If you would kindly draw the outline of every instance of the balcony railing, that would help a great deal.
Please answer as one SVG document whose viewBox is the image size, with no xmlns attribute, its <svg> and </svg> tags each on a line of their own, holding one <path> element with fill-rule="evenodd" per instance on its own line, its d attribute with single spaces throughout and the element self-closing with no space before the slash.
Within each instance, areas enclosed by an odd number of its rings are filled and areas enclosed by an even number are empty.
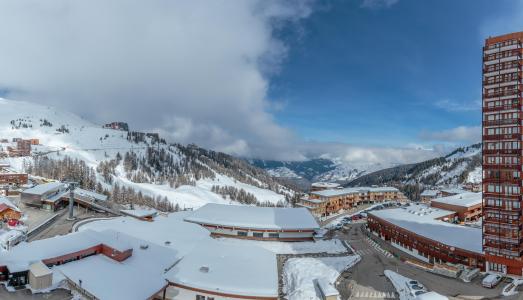
<svg viewBox="0 0 523 300">
<path fill-rule="evenodd" d="M 490 135 L 486 134 L 482 135 L 483 140 L 490 140 L 494 141 L 505 140 L 519 140 L 520 137 L 521 139 L 521 134 L 517 133 L 512 133 L 514 134 L 492 134 Z"/>
<path fill-rule="evenodd" d="M 516 154 L 520 155 L 521 154 L 521 150 L 507 149 L 484 149 L 483 152 L 483 154 Z"/>
</svg>

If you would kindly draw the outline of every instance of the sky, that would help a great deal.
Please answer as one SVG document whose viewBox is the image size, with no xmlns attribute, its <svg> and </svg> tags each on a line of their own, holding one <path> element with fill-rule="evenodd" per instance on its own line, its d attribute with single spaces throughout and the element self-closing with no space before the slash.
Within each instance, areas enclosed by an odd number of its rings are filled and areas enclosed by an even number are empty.
<svg viewBox="0 0 523 300">
<path fill-rule="evenodd" d="M 127 121 L 133 129 L 158 131 L 170 141 L 195 144 L 243 157 L 285 160 L 300 160 L 316 157 L 339 158 L 348 163 L 378 163 L 393 164 L 419 161 L 443 154 L 455 147 L 474 143 L 480 140 L 481 100 L 481 47 L 486 36 L 523 30 L 523 1 L 453 0 L 327 0 L 323 1 L 227 0 L 208 1 L 138 0 L 16 0 L 0 0 L 0 90 L 5 98 L 37 102 L 69 110 L 95 122 Z"/>
</svg>

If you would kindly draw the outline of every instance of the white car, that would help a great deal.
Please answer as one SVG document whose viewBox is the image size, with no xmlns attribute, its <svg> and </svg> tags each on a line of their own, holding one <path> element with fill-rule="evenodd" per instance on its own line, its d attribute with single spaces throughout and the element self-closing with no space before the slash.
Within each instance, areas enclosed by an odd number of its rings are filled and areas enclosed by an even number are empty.
<svg viewBox="0 0 523 300">
<path fill-rule="evenodd" d="M 482 281 L 482 286 L 488 288 L 493 288 L 501 281 L 503 277 L 501 275 L 497 274 L 488 274 Z"/>
</svg>

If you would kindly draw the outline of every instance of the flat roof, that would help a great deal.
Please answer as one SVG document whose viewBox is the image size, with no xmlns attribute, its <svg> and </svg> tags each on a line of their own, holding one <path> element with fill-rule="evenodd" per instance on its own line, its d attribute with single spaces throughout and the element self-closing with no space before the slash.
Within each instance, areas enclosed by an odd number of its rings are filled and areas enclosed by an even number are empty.
<svg viewBox="0 0 523 300">
<path fill-rule="evenodd" d="M 480 192 L 476 193 L 472 192 L 467 192 L 465 193 L 457 194 L 452 196 L 437 198 L 430 201 L 434 202 L 441 203 L 459 206 L 466 207 L 471 207 L 482 203 L 482 193 Z"/>
<path fill-rule="evenodd" d="M 0 255 L 0 266 L 7 266 L 10 272 L 16 272 L 29 270 L 31 264 L 37 261 L 53 258 L 87 249 L 100 244 L 104 244 L 119 251 L 125 251 L 131 247 L 119 238 L 119 233 L 113 230 L 106 230 L 102 232 L 96 232 L 89 230 L 77 232 L 61 236 L 56 236 L 51 238 L 21 243 L 9 251 Z"/>
<path fill-rule="evenodd" d="M 185 221 L 200 224 L 226 226 L 253 229 L 270 229 L 285 230 L 316 229 L 320 227 L 309 211 L 305 208 L 289 208 L 263 207 L 239 205 L 225 205 L 209 203 L 193 212 L 184 219 Z"/>
<path fill-rule="evenodd" d="M 337 183 L 325 182 L 315 182 L 310 185 L 314 187 L 327 188 L 335 188 L 340 186 L 341 185 Z"/>
<path fill-rule="evenodd" d="M 103 255 L 95 255 L 73 262 L 61 265 L 56 267 L 63 275 L 77 284 L 82 280 L 82 289 L 84 289 L 99 299 L 116 300 L 122 299 L 137 300 L 148 299 L 166 286 L 165 271 L 167 269 L 180 259 L 177 252 L 173 249 L 154 244 L 128 235 L 123 233 L 119 233 L 119 238 L 127 243 L 133 248 L 133 255 L 120 263 Z"/>
<path fill-rule="evenodd" d="M 338 196 L 342 195 L 351 194 L 362 193 L 366 192 L 366 190 L 361 188 L 344 188 L 342 189 L 330 189 L 318 191 L 311 192 L 311 194 L 326 197 Z"/>
<path fill-rule="evenodd" d="M 14 204 L 11 200 L 6 197 L 0 196 L 0 205 L 3 204 L 18 212 L 21 212 L 21 210 L 15 205 Z"/>
<path fill-rule="evenodd" d="M 462 188 L 458 187 L 454 187 L 452 188 L 447 188 L 440 190 L 443 192 L 457 194 L 468 192 L 468 191 Z"/>
<path fill-rule="evenodd" d="M 425 190 L 419 195 L 422 196 L 437 196 L 439 192 L 438 190 Z"/>
<path fill-rule="evenodd" d="M 348 187 L 350 188 L 336 189 L 330 189 L 319 191 L 315 191 L 310 193 L 312 194 L 325 197 L 339 196 L 341 195 L 361 193 L 374 192 L 396 192 L 400 191 L 397 188 L 393 187 Z"/>
<path fill-rule="evenodd" d="M 170 282 L 194 288 L 201 289 L 212 292 L 255 297 L 278 297 L 277 259 L 275 254 L 259 247 L 253 247 L 245 245 L 221 243 L 212 239 L 194 247 L 196 248 L 186 256 L 167 273 L 166 277 Z"/>
<path fill-rule="evenodd" d="M 155 216 L 158 213 L 157 210 L 153 209 L 136 209 L 132 210 L 121 210 L 119 211 L 127 215 L 138 218 L 143 218 Z"/>
<path fill-rule="evenodd" d="M 23 193 L 28 194 L 41 195 L 52 190 L 54 190 L 60 188 L 65 187 L 65 184 L 60 182 L 51 182 L 49 183 L 41 184 L 31 188 L 24 190 Z"/>
<path fill-rule="evenodd" d="M 454 212 L 431 207 L 421 204 L 406 207 L 373 211 L 367 213 L 371 215 L 416 234 L 446 245 L 481 254 L 482 252 L 482 229 L 457 225 L 435 219 L 444 217 L 448 215 L 454 214 Z"/>
<path fill-rule="evenodd" d="M 39 262 L 34 263 L 30 266 L 30 270 L 32 274 L 36 277 L 39 277 L 48 275 L 52 274 L 52 271 L 41 261 L 37 261 Z"/>
</svg>

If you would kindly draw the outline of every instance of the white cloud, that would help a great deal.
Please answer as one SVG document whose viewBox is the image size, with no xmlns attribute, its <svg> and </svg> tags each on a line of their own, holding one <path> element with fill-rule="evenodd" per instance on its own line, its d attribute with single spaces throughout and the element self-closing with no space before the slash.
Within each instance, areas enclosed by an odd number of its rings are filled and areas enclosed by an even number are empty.
<svg viewBox="0 0 523 300">
<path fill-rule="evenodd" d="M 363 0 L 361 7 L 366 8 L 375 9 L 388 8 L 395 4 L 399 2 L 399 0 Z"/>
<path fill-rule="evenodd" d="M 453 100 L 446 98 L 448 99 L 443 99 L 435 102 L 434 104 L 437 108 L 452 112 L 477 111 L 481 109 L 481 100 L 463 101 L 457 101 Z"/>
<path fill-rule="evenodd" d="M 273 103 L 267 99 L 268 80 L 267 75 L 278 70 L 287 53 L 287 44 L 274 36 L 274 31 L 284 25 L 299 27 L 299 21 L 311 15 L 310 1 L 228 1 L 112 0 L 71 1 L 67 0 L 17 0 L 19 1 L 0 1 L 0 90 L 9 89 L 9 98 L 28 100 L 62 107 L 96 121 L 125 120 L 138 129 L 160 128 L 177 142 L 184 143 L 194 142 L 203 146 L 240 155 L 271 156 L 281 158 L 296 156 L 291 150 L 296 138 L 292 132 L 280 126 L 272 119 L 271 110 L 284 108 L 283 103 Z"/>
<path fill-rule="evenodd" d="M 440 131 L 422 131 L 420 134 L 420 138 L 424 140 L 434 141 L 451 142 L 458 142 L 475 143 L 481 141 L 481 126 L 471 126 L 473 127 L 462 126 L 453 128 L 449 129 Z"/>
</svg>

